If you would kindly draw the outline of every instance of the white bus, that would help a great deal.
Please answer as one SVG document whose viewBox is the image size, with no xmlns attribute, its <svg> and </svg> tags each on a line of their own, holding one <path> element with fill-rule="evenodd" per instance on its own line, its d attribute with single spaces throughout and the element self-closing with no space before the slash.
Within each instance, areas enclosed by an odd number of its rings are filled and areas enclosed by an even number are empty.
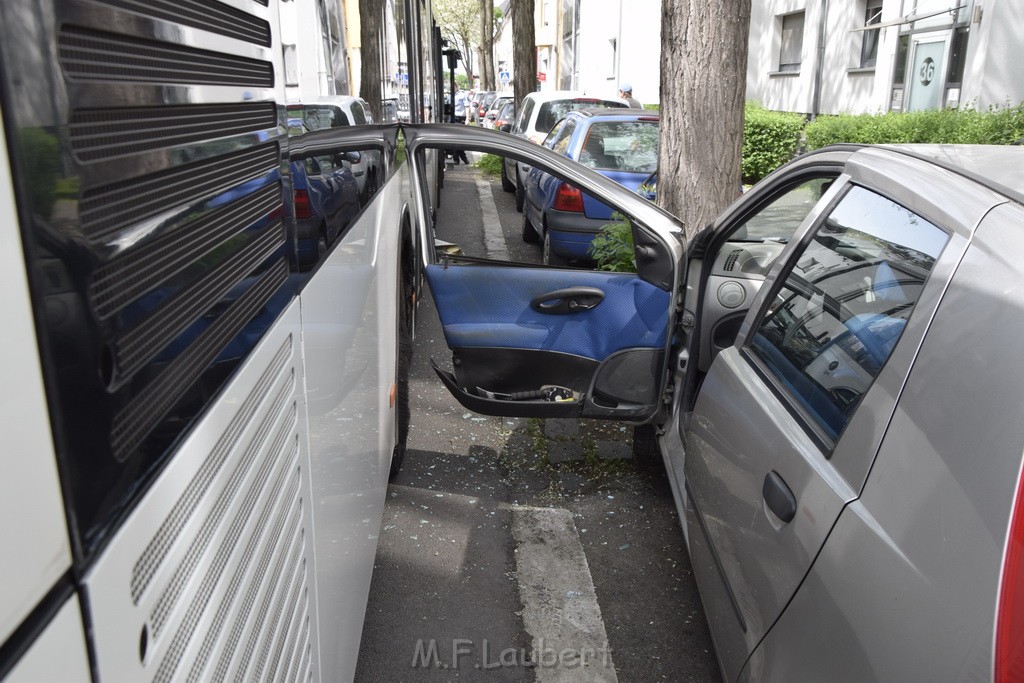
<svg viewBox="0 0 1024 683">
<path fill-rule="evenodd" d="M 344 680 L 353 676 L 389 471 L 400 461 L 409 417 L 404 382 L 423 248 L 411 217 L 408 172 L 392 136 L 376 133 L 332 149 L 330 130 L 288 140 L 283 57 L 279 0 L 26 0 L 0 4 L 0 102 L 4 135 L 0 140 L 0 221 L 4 283 L 0 312 L 5 324 L 0 470 L 0 678 L 13 681 Z M 439 50 L 428 0 L 386 2 L 395 23 L 399 55 L 415 100 L 438 101 Z M 379 189 L 357 203 L 331 203 L 352 163 L 369 150 L 384 168 Z M 313 225 L 312 241 L 304 246 L 295 216 Z M 436 115 L 425 109 L 409 113 L 414 124 Z M 324 219 L 325 239 L 316 232 L 316 217 Z"/>
</svg>

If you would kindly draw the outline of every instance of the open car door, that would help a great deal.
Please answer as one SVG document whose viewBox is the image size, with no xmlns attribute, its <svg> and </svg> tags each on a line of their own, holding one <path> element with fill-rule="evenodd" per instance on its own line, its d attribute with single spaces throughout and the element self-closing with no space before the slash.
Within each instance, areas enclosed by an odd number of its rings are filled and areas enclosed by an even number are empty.
<svg viewBox="0 0 1024 683">
<path fill-rule="evenodd" d="M 483 258 L 445 256 L 440 262 L 433 250 L 424 250 L 425 272 L 452 355 L 452 371 L 434 366 L 443 383 L 463 406 L 481 414 L 526 417 L 590 417 L 644 422 L 654 418 L 662 405 L 684 259 L 683 230 L 675 219 L 645 199 L 577 163 L 536 144 L 503 133 L 456 125 L 427 124 L 404 127 L 423 244 L 434 244 L 429 197 L 429 159 L 446 149 L 461 149 L 494 154 L 537 167 L 571 187 L 612 207 L 627 220 L 633 236 L 636 272 L 611 272 L 577 268 L 557 268 Z"/>
</svg>

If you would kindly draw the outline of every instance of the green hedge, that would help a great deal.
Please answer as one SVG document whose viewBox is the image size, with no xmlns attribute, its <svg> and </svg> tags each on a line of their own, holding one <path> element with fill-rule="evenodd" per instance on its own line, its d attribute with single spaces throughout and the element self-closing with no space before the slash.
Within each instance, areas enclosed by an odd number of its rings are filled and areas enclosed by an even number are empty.
<svg viewBox="0 0 1024 683">
<path fill-rule="evenodd" d="M 1016 106 L 992 107 L 987 111 L 978 111 L 970 108 L 929 110 L 915 112 L 834 116 L 822 115 L 805 127 L 807 149 L 815 149 L 831 144 L 844 142 L 878 144 L 918 143 L 949 144 L 1008 144 L 1024 139 L 1024 103 Z"/>
<path fill-rule="evenodd" d="M 754 183 L 793 157 L 797 150 L 804 121 L 801 115 L 793 113 L 772 111 L 752 102 L 747 102 L 745 107 L 742 155 L 742 175 L 745 183 Z"/>
</svg>

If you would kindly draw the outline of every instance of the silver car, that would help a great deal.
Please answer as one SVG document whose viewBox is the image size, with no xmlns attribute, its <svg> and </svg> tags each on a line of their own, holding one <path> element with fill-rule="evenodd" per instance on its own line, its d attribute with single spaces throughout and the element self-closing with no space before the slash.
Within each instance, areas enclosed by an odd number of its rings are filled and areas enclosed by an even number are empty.
<svg viewBox="0 0 1024 683">
<path fill-rule="evenodd" d="M 1024 148 L 839 146 L 804 155 L 749 191 L 687 247 L 677 220 L 587 168 L 520 138 L 477 130 L 451 132 L 426 125 L 406 131 L 417 183 L 427 178 L 423 149 L 457 147 L 486 151 L 543 169 L 616 208 L 632 223 L 637 274 L 551 268 L 446 257 L 442 265 L 428 258 L 424 268 L 453 356 L 451 370 L 434 366 L 443 383 L 466 408 L 490 415 L 605 418 L 639 424 L 637 455 L 660 456 L 668 471 L 725 680 L 1020 680 L 1024 665 L 1024 493 L 1022 486 L 1024 367 L 1017 345 L 1024 333 Z M 425 239 L 432 237 L 422 199 L 419 218 Z"/>
</svg>

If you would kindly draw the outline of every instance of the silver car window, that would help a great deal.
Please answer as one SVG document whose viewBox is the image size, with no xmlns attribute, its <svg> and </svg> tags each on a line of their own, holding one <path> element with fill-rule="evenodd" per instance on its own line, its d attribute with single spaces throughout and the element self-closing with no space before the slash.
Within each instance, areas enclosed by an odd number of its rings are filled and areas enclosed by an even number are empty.
<svg viewBox="0 0 1024 683">
<path fill-rule="evenodd" d="M 833 442 L 837 440 L 873 381 L 887 361 L 899 339 L 937 259 L 948 239 L 947 234 L 911 211 L 867 189 L 854 187 L 838 204 L 802 250 L 795 254 L 787 277 L 757 327 L 749 345 L 803 414 L 807 415 Z"/>
</svg>

